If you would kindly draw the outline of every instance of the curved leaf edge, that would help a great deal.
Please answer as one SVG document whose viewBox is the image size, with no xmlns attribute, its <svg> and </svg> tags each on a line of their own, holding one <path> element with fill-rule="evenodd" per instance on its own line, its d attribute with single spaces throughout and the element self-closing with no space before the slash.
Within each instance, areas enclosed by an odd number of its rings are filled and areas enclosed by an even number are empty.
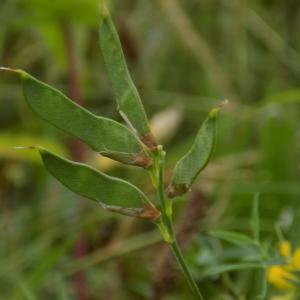
<svg viewBox="0 0 300 300">
<path fill-rule="evenodd" d="M 161 214 L 160 212 L 140 189 L 131 183 L 120 178 L 115 177 L 108 175 L 93 167 L 89 165 L 83 163 L 77 162 L 64 158 L 60 157 L 62 159 L 70 163 L 75 164 L 79 166 L 83 166 L 90 169 L 111 180 L 116 181 L 122 182 L 130 186 L 134 189 L 138 191 L 141 196 L 142 194 L 144 205 L 140 208 L 128 208 L 119 206 L 111 205 L 106 204 L 96 199 L 89 199 L 97 202 L 104 210 L 117 213 L 123 215 L 152 221 L 157 222 L 160 218 Z M 48 153 L 54 156 L 58 156 L 57 155 L 40 146 L 19 146 L 14 149 L 22 149 L 37 150 L 41 157 L 43 162 L 43 152 Z M 59 181 L 49 170 L 45 164 L 44 165 L 45 167 L 50 174 Z M 64 186 L 66 185 L 61 182 Z M 66 188 L 70 190 L 67 186 Z M 79 193 L 74 193 L 79 195 Z M 85 198 L 87 197 L 83 195 Z"/>
<path fill-rule="evenodd" d="M 144 148 L 146 144 L 136 136 L 137 135 L 122 124 L 112 119 L 100 116 L 95 115 L 85 108 L 79 105 L 75 102 L 72 103 L 77 106 L 91 116 L 100 120 L 104 120 L 122 128 L 122 129 L 127 131 L 137 142 L 141 147 L 142 151 L 136 153 L 132 153 L 113 151 L 99 151 L 82 139 L 75 137 L 77 138 L 89 146 L 93 151 L 97 152 L 103 156 L 110 158 L 124 164 L 129 165 L 137 166 L 141 167 L 145 169 L 149 169 L 153 164 L 153 160 L 146 152 Z M 47 87 L 55 90 L 59 94 L 66 98 L 70 101 L 73 101 L 59 90 L 44 82 L 36 78 L 22 69 L 14 69 L 6 67 L 0 67 L 0 70 L 5 71 L 11 72 L 19 75 L 22 80 L 30 78 Z M 26 95 L 24 95 L 26 101 L 31 108 L 37 115 L 41 119 L 50 124 L 56 128 L 74 137 L 74 135 L 59 127 L 55 124 L 47 120 L 35 111 L 31 104 L 27 99 Z"/>
<path fill-rule="evenodd" d="M 141 142 L 151 150 L 157 149 L 158 144 L 153 135 L 151 131 L 148 119 L 142 103 L 141 102 L 142 111 L 144 122 L 144 131 L 140 132 L 134 127 L 132 123 L 128 118 L 125 112 L 121 110 L 119 105 L 117 109 L 120 115 L 125 122 L 139 138 Z M 106 21 L 108 26 L 112 27 L 116 34 L 118 41 L 119 37 L 108 8 L 105 0 L 101 0 L 101 8 L 102 12 L 99 26 L 100 30 L 100 46 L 102 49 L 101 42 L 101 29 Z M 127 66 L 125 57 L 123 52 L 121 50 L 125 69 L 129 79 L 137 94 L 140 102 L 141 100 L 138 91 L 132 79 Z M 120 45 L 122 43 L 119 40 Z"/>
<path fill-rule="evenodd" d="M 206 161 L 191 180 L 191 184 L 179 184 L 174 182 L 174 174 L 176 173 L 176 169 L 179 163 L 189 156 L 192 151 L 193 151 L 195 143 L 194 143 L 185 155 L 179 159 L 179 160 L 176 164 L 175 168 L 173 172 L 173 177 L 170 184 L 168 186 L 166 190 L 166 193 L 169 198 L 172 198 L 183 195 L 188 192 L 191 191 L 191 186 L 196 179 L 199 175 L 205 168 L 207 165 L 213 153 L 215 147 L 216 141 L 215 137 L 216 135 L 216 128 L 214 128 L 213 138 L 213 142 L 210 153 L 206 160 Z M 204 124 L 208 121 L 211 120 L 215 121 L 221 109 L 224 105 L 228 104 L 228 100 L 223 100 L 220 104 L 213 108 L 212 108 L 208 114 L 208 116 L 203 122 L 200 128 L 200 131 L 203 125 Z"/>
</svg>

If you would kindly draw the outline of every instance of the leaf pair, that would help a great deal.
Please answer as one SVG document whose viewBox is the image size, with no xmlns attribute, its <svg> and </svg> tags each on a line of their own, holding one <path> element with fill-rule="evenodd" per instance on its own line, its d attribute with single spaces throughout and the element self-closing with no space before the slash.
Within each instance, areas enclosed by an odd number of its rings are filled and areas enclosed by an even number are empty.
<svg viewBox="0 0 300 300">
<path fill-rule="evenodd" d="M 126 65 L 119 38 L 105 5 L 100 30 L 100 42 L 105 61 L 116 95 L 119 112 L 132 130 L 113 120 L 95 115 L 80 106 L 56 89 L 40 81 L 22 70 L 5 69 L 17 73 L 22 80 L 24 95 L 31 108 L 42 118 L 58 128 L 80 139 L 102 155 L 127 164 L 149 168 L 154 162 L 150 151 L 156 148 L 157 144 L 152 136 L 146 114 L 137 90 L 133 83 Z M 89 166 L 70 161 L 56 155 L 44 149 L 35 147 L 40 153 L 44 163 L 49 172 L 57 179 L 71 190 L 83 196 L 98 202 L 107 210 L 118 212 L 127 215 L 154 220 L 160 218 L 160 213 L 139 189 L 126 181 L 108 176 L 101 172 Z M 200 130 L 192 147 L 188 153 L 178 161 L 175 168 L 172 181 L 167 190 L 169 197 L 181 195 L 188 191 L 190 187 L 200 172 L 206 165 L 211 155 L 215 141 L 215 122 L 219 107 L 212 110 Z"/>
<path fill-rule="evenodd" d="M 102 21 L 100 29 L 100 43 L 104 57 L 105 62 L 115 91 L 119 110 L 123 118 L 128 124 L 138 135 L 143 143 L 150 148 L 155 148 L 157 145 L 152 136 L 144 109 L 138 92 L 133 83 L 127 68 L 120 41 L 116 30 L 111 19 L 110 14 L 103 0 L 102 5 L 103 10 Z M 170 198 L 184 194 L 188 191 L 198 175 L 206 166 L 214 148 L 215 138 L 216 117 L 221 106 L 219 106 L 211 111 L 197 135 L 194 144 L 187 154 L 179 160 L 175 167 L 173 175 L 172 181 L 167 190 L 168 195 Z"/>
<path fill-rule="evenodd" d="M 43 119 L 60 129 L 80 139 L 102 155 L 126 164 L 140 166 L 147 169 L 152 165 L 153 161 L 150 152 L 150 148 L 154 148 L 156 144 L 150 132 L 148 121 L 138 93 L 130 77 L 125 61 L 118 36 L 108 13 L 104 14 L 101 29 L 101 43 L 105 60 L 116 92 L 119 109 L 121 114 L 132 130 L 113 120 L 95 115 L 80 106 L 56 89 L 40 81 L 22 70 L 3 69 L 17 73 L 22 81 L 24 95 L 30 107 Z M 127 215 L 154 220 L 159 219 L 160 213 L 139 189 L 126 181 L 108 176 L 101 172 L 86 165 L 73 162 L 58 156 L 42 148 L 32 147 L 39 150 L 45 166 L 52 175 L 71 190 L 76 193 L 100 203 L 104 209 Z"/>
</svg>

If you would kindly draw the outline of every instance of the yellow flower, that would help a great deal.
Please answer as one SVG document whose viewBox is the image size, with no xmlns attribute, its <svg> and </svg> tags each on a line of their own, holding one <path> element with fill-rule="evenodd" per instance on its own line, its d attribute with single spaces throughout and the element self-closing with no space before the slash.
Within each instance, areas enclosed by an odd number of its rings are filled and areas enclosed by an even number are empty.
<svg viewBox="0 0 300 300">
<path fill-rule="evenodd" d="M 274 265 L 276 266 L 271 266 L 268 270 L 268 281 L 280 289 L 289 289 L 293 288 L 291 281 L 294 281 L 298 278 L 294 275 L 283 266 Z"/>
<path fill-rule="evenodd" d="M 293 273 L 299 271 L 300 271 L 300 246 L 292 254 L 292 247 L 290 242 L 286 241 L 282 241 L 279 245 L 279 251 L 280 255 L 286 259 L 286 265 L 274 265 L 269 267 L 267 274 L 267 278 L 269 282 L 278 288 L 284 290 L 289 290 L 284 295 L 272 297 L 272 300 L 294 300 L 294 294 L 293 290 L 295 290 L 297 284 L 299 285 L 300 282 L 298 277 Z"/>
<path fill-rule="evenodd" d="M 298 248 L 297 248 L 293 255 L 291 262 L 291 266 L 294 271 L 299 271 L 300 269 L 300 247 Z"/>
<path fill-rule="evenodd" d="M 291 257 L 291 243 L 287 241 L 282 241 L 279 245 L 279 250 L 280 254 L 284 257 L 289 258 Z"/>
</svg>

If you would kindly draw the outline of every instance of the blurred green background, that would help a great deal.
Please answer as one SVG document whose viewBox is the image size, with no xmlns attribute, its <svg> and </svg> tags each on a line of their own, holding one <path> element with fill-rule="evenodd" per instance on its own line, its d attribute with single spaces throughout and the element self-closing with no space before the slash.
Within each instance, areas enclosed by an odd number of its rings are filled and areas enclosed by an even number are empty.
<svg viewBox="0 0 300 300">
<path fill-rule="evenodd" d="M 254 194 L 260 192 L 259 201 L 261 232 L 264 241 L 275 251 L 279 232 L 299 247 L 300 212 L 299 155 L 300 124 L 299 119 L 300 87 L 300 0 L 185 0 L 110 0 L 111 13 L 118 29 L 131 74 L 140 92 L 154 131 L 164 144 L 167 151 L 167 173 L 169 177 L 176 161 L 189 147 L 201 123 L 210 109 L 225 99 L 230 100 L 219 118 L 216 150 L 211 162 L 201 175 L 193 191 L 187 196 L 176 200 L 176 221 L 185 253 L 206 299 L 256 299 L 264 280 L 259 270 L 246 268 L 225 273 L 215 268 L 223 264 L 239 262 L 252 255 L 251 249 L 241 249 L 222 242 L 210 236 L 208 232 L 213 229 L 233 230 L 247 234 L 251 232 L 249 223 Z M 159 233 L 153 224 L 105 212 L 96 204 L 77 197 L 46 173 L 37 155 L 29 151 L 13 149 L 16 146 L 41 145 L 68 157 L 79 157 L 110 174 L 127 178 L 151 196 L 153 192 L 149 179 L 143 170 L 122 167 L 102 159 L 58 130 L 44 122 L 31 112 L 23 98 L 20 84 L 15 76 L 1 72 L 0 77 L 0 300 L 30 299 L 192 299 L 182 275 L 177 276 L 170 255 L 160 242 Z M 21 68 L 83 102 L 85 107 L 97 114 L 121 120 L 117 113 L 113 90 L 105 69 L 98 41 L 99 0 L 0 0 L 0 65 L 15 68 Z"/>
</svg>

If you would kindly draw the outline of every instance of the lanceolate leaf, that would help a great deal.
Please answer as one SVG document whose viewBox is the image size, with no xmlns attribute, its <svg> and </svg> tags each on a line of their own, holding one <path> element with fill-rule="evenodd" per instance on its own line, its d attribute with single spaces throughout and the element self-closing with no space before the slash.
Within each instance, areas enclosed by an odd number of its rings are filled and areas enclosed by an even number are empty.
<svg viewBox="0 0 300 300">
<path fill-rule="evenodd" d="M 246 235 L 234 232 L 222 230 L 213 230 L 215 231 L 210 231 L 209 234 L 217 238 L 222 239 L 230 243 L 235 244 L 240 246 L 247 245 L 251 245 L 255 244 L 255 240 L 254 240 Z"/>
<path fill-rule="evenodd" d="M 157 220 L 160 215 L 159 211 L 154 207 L 142 191 L 128 182 L 121 179 L 109 176 L 87 165 L 81 163 L 77 163 L 63 158 L 41 148 L 35 148 L 39 150 L 41 157 L 46 168 L 55 178 L 72 191 L 80 195 L 100 203 L 104 209 L 136 217 L 147 219 Z"/>
<path fill-rule="evenodd" d="M 214 146 L 215 142 L 215 137 L 216 117 L 220 108 L 220 106 L 211 110 L 208 117 L 204 122 L 201 127 L 197 135 L 193 145 L 189 151 L 178 161 L 175 167 L 171 183 L 167 189 L 167 193 L 169 197 L 173 197 L 181 195 L 187 192 L 194 181 L 198 175 L 206 166 L 213 151 Z"/>
<path fill-rule="evenodd" d="M 127 67 L 119 38 L 108 11 L 104 3 L 103 6 L 103 16 L 100 31 L 100 43 L 105 62 L 115 91 L 119 110 L 122 116 L 131 127 L 135 129 L 144 143 L 151 148 L 157 145 L 156 144 L 150 132 L 150 129 L 145 111 L 138 92 L 132 80 Z"/>
<path fill-rule="evenodd" d="M 144 152 L 142 145 L 136 136 L 125 126 L 113 120 L 107 118 L 96 116 L 74 102 L 56 89 L 38 80 L 22 70 L 10 70 L 19 74 L 22 80 L 24 95 L 29 105 L 39 116 L 53 125 L 80 139 L 86 143 L 94 150 L 106 156 L 126 164 L 138 165 L 146 168 L 150 166 L 152 162 L 151 158 Z"/>
<path fill-rule="evenodd" d="M 202 276 L 203 278 L 208 277 L 214 276 L 220 274 L 227 272 L 239 270 L 248 269 L 257 269 L 262 268 L 262 265 L 259 263 L 231 263 L 233 264 L 227 263 L 229 264 L 220 264 L 213 266 L 210 267 L 203 272 Z"/>
</svg>

